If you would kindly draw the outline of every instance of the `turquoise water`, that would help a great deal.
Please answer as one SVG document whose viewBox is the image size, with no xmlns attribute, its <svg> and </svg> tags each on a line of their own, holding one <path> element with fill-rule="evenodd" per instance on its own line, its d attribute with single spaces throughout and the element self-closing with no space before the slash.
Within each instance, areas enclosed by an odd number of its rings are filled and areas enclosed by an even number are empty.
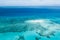
<svg viewBox="0 0 60 40">
<path fill-rule="evenodd" d="M 49 34 L 50 32 L 48 32 L 48 30 L 47 31 L 49 35 L 48 35 L 50 37 L 44 36 L 42 34 L 40 35 L 34 31 L 33 30 L 36 30 L 34 29 L 34 25 L 37 26 L 38 28 L 35 28 L 41 30 L 43 29 L 43 32 L 46 32 L 44 31 L 44 28 L 40 28 L 40 29 L 39 28 L 40 26 L 36 25 L 36 24 L 33 25 L 33 24 L 28 23 L 28 26 L 24 27 L 24 25 L 27 25 L 25 22 L 25 21 L 28 21 L 28 20 L 41 20 L 42 19 L 45 20 L 45 19 L 49 19 L 47 20 L 48 23 L 48 20 L 52 21 L 52 22 L 56 22 L 57 24 L 59 24 L 59 20 L 60 20 L 60 18 L 39 18 L 39 17 L 36 18 L 36 17 L 26 17 L 24 18 L 24 17 L 3 17 L 3 18 L 0 18 L 0 29 L 1 31 L 0 31 L 0 40 L 59 40 L 60 39 L 60 29 L 57 31 L 54 30 L 55 33 L 54 33 L 54 35 L 51 35 Z M 23 36 L 23 38 L 22 39 L 20 39 L 20 36 Z M 29 29 L 30 27 L 32 27 L 31 29 Z M 21 24 L 23 24 L 22 26 Z M 53 26 L 52 27 L 54 29 Z M 23 26 L 24 28 L 22 28 Z M 22 29 L 24 29 L 23 31 Z M 60 25 L 59 28 L 60 28 Z M 47 24 L 47 25 L 49 25 Z M 26 29 L 26 28 L 28 28 Z M 54 32 L 52 31 L 52 32 Z M 29 21 L 30 22 L 30 21 Z M 55 25 L 55 24 L 54 24 Z M 43 25 L 44 26 L 44 25 Z M 33 26 L 33 27 L 32 27 Z M 58 26 L 57 26 L 58 27 Z M 28 29 L 28 30 L 27 30 Z M 33 29 L 33 30 L 32 29 Z M 52 30 L 52 29 L 51 29 Z M 45 33 L 44 33 L 45 34 Z M 36 39 L 37 38 L 37 39 Z"/>
<path fill-rule="evenodd" d="M 10 33 L 0 33 L 0 40 L 18 40 L 20 33 L 16 32 L 17 33 L 13 33 L 9 32 Z M 25 40 L 35 40 L 36 35 L 38 38 L 39 37 L 41 36 L 37 35 L 35 34 L 37 33 L 30 32 L 26 32 L 24 36 L 25 38 Z M 57 40 L 55 39 L 59 40 L 60 38 L 60 32 L 56 32 L 58 33 L 55 33 L 55 36 L 51 36 L 51 38 L 43 37 L 42 38 L 42 35 L 40 40 Z"/>
</svg>

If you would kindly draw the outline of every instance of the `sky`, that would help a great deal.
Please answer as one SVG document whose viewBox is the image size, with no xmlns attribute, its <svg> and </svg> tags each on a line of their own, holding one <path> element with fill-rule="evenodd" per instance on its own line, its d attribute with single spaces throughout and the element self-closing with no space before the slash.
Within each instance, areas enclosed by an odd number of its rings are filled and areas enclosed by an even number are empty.
<svg viewBox="0 0 60 40">
<path fill-rule="evenodd" d="M 0 0 L 0 6 L 60 6 L 60 0 Z"/>
</svg>

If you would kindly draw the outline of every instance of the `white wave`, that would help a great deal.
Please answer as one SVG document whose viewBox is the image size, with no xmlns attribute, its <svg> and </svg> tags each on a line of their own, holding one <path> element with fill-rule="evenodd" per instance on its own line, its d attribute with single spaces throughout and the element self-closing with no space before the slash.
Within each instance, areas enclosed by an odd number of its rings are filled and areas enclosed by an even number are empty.
<svg viewBox="0 0 60 40">
<path fill-rule="evenodd" d="M 37 20 L 30 20 L 24 21 L 28 24 L 31 24 L 27 26 L 29 27 L 30 25 L 30 28 L 32 24 L 32 29 L 34 26 L 35 30 L 38 30 L 35 32 L 37 32 L 44 36 L 48 36 L 53 33 L 54 33 L 58 30 L 60 30 L 60 24 L 54 23 L 56 22 L 51 21 L 51 19 L 41 19 Z M 36 29 L 35 27 L 36 25 Z M 41 25 L 41 26 L 40 27 L 40 25 Z M 40 29 L 39 30 L 39 28 L 40 28 Z M 43 29 L 43 30 L 42 31 L 42 29 Z M 44 30 L 45 29 L 47 30 Z"/>
</svg>

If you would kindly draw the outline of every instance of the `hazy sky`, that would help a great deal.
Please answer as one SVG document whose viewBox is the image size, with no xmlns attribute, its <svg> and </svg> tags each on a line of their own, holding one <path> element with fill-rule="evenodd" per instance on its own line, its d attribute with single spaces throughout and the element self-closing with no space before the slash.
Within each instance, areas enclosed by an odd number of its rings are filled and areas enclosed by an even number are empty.
<svg viewBox="0 0 60 40">
<path fill-rule="evenodd" d="M 60 0 L 0 0 L 0 6 L 60 6 Z"/>
</svg>

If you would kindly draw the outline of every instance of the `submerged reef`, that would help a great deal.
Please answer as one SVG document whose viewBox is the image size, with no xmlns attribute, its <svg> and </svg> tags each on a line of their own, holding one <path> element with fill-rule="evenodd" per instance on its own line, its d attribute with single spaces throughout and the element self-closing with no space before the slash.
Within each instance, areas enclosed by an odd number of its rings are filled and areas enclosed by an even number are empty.
<svg viewBox="0 0 60 40">
<path fill-rule="evenodd" d="M 50 35 L 53 35 L 54 37 L 54 33 L 57 33 L 55 32 L 60 30 L 60 23 L 57 21 L 60 20 L 58 17 L 58 19 L 54 18 L 56 19 L 49 18 L 51 19 L 47 18 L 43 19 L 45 18 L 36 18 L 38 19 L 34 18 L 22 18 L 24 17 L 20 18 L 6 18 L 8 17 L 2 18 L 1 16 L 0 21 L 0 33 L 11 32 L 21 32 L 32 31 L 36 33 L 41 36 L 46 36 L 44 37 L 50 38 Z M 24 40 L 23 38 L 24 38 L 22 35 L 21 38 L 20 36 L 18 40 L 21 40 L 19 39 Z M 36 40 L 39 40 L 37 37 Z"/>
</svg>

